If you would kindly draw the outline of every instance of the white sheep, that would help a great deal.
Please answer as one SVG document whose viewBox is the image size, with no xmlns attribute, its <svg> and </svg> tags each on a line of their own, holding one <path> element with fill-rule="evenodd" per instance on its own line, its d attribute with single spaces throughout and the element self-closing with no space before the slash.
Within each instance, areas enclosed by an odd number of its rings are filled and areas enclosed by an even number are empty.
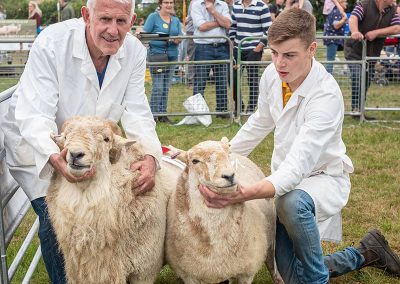
<svg viewBox="0 0 400 284">
<path fill-rule="evenodd" d="M 265 177 L 259 168 L 247 158 L 236 154 L 229 154 L 229 145 L 226 138 L 222 142 L 212 141 L 202 142 L 186 152 L 182 151 L 178 158 L 187 165 L 178 182 L 176 189 L 172 194 L 168 204 L 167 218 L 166 257 L 171 267 L 185 283 L 216 283 L 226 280 L 237 279 L 239 284 L 250 284 L 265 260 L 268 269 L 276 283 L 281 283 L 281 278 L 277 269 L 275 259 L 275 248 L 276 214 L 273 200 L 261 199 L 228 206 L 221 209 L 208 208 L 205 204 L 204 200 L 198 189 L 199 184 L 203 184 L 212 190 L 221 194 L 234 192 L 239 184 L 244 185 L 249 185 Z"/>
<path fill-rule="evenodd" d="M 132 141 L 119 137 L 120 131 L 116 124 L 97 117 L 76 117 L 64 123 L 62 135 L 54 137 L 60 148 L 65 147 L 69 150 L 66 157 L 69 172 L 76 176 L 80 176 L 93 167 L 97 168 L 95 176 L 89 180 L 77 183 L 70 183 L 60 174 L 55 173 L 52 179 L 47 198 L 49 214 L 64 258 L 68 283 L 122 283 L 153 283 L 163 264 L 166 217 L 166 208 L 170 191 L 169 189 L 175 187 L 180 170 L 172 169 L 161 163 L 162 170 L 157 171 L 155 188 L 145 194 L 135 195 L 132 185 L 138 174 L 129 169 L 132 162 L 139 160 L 143 157 L 140 148 Z"/>
</svg>

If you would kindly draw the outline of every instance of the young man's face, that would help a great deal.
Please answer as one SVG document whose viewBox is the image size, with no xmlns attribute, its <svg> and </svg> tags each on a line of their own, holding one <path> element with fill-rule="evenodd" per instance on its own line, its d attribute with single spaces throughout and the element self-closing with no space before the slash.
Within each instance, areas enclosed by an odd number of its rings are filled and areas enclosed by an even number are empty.
<svg viewBox="0 0 400 284">
<path fill-rule="evenodd" d="M 270 43 L 270 46 L 272 54 L 272 60 L 279 75 L 282 81 L 288 83 L 293 92 L 304 81 L 311 69 L 312 59 L 316 50 L 316 42 L 314 42 L 309 46 L 306 47 L 304 42 L 303 42 L 298 38 L 293 39 L 280 43 Z"/>
<path fill-rule="evenodd" d="M 132 17 L 130 16 L 131 10 L 131 5 L 108 0 L 97 0 L 91 16 L 87 7 L 82 7 L 82 14 L 87 28 L 86 33 L 87 41 L 90 49 L 98 50 L 103 55 L 114 55 L 122 45 L 127 32 L 129 32 L 136 18 L 136 14 Z"/>
</svg>

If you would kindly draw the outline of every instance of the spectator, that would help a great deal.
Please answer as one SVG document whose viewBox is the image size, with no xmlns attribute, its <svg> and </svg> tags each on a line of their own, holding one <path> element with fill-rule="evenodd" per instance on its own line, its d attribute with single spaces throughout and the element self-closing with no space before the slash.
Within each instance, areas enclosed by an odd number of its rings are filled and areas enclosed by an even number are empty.
<svg viewBox="0 0 400 284">
<path fill-rule="evenodd" d="M 28 10 L 29 16 L 28 14 L 28 19 L 32 19 L 36 21 L 36 26 L 37 34 L 39 34 L 41 30 L 41 24 L 42 12 L 37 2 L 33 1 L 29 1 L 28 6 Z"/>
<path fill-rule="evenodd" d="M 4 6 L 0 5 L 0 20 L 5 20 L 7 16 L 6 13 L 6 12 L 3 7 Z"/>
<path fill-rule="evenodd" d="M 75 18 L 75 13 L 73 8 L 72 5 L 69 0 L 59 0 L 61 11 L 61 13 L 60 20 L 63 21 L 70 19 Z"/>
<path fill-rule="evenodd" d="M 225 36 L 231 25 L 231 19 L 228 6 L 225 1 L 217 0 L 198 0 L 193 3 L 191 14 L 195 30 L 193 36 Z M 213 73 L 215 78 L 216 90 L 216 112 L 225 112 L 228 110 L 227 97 L 227 88 L 228 66 L 219 64 L 219 65 L 204 64 L 195 66 L 195 83 L 193 91 L 193 95 L 200 93 L 204 96 L 204 92 L 210 69 L 213 69 Z M 195 61 L 204 60 L 229 60 L 229 46 L 224 38 L 200 38 L 194 40 L 196 46 L 195 53 Z M 227 118 L 229 115 L 219 115 L 217 116 Z"/>
<path fill-rule="evenodd" d="M 272 53 L 273 64 L 268 66 L 261 78 L 259 108 L 247 121 L 230 142 L 232 152 L 247 156 L 269 133 L 273 132 L 274 140 L 274 148 L 271 164 L 271 175 L 252 185 L 239 185 L 235 193 L 219 195 L 200 184 L 199 189 L 208 207 L 221 208 L 229 204 L 240 203 L 249 200 L 275 197 L 277 213 L 276 244 L 276 259 L 277 267 L 285 283 L 328 283 L 329 279 L 368 266 L 376 267 L 400 277 L 400 260 L 377 229 L 371 230 L 361 239 L 359 248 L 348 247 L 343 250 L 324 257 L 320 241 L 321 237 L 337 240 L 341 239 L 341 217 L 340 212 L 348 201 L 350 190 L 350 180 L 349 175 L 353 170 L 352 162 L 346 154 L 346 148 L 341 137 L 344 114 L 343 96 L 336 81 L 314 57 L 316 50 L 316 30 L 315 17 L 300 9 L 294 8 L 282 12 L 269 28 L 268 40 Z"/>
<path fill-rule="evenodd" d="M 324 25 L 324 31 L 323 36 L 345 36 L 345 27 L 347 16 L 343 17 L 343 15 L 337 7 L 335 6 L 331 12 L 328 16 Z M 335 61 L 336 53 L 339 46 L 343 47 L 344 39 L 324 39 L 323 44 L 327 46 L 327 61 Z M 347 6 L 347 0 L 339 0 L 339 4 L 340 4 L 343 10 L 345 10 Z M 332 74 L 333 68 L 333 63 L 327 63 L 326 68 L 329 73 Z"/>
<path fill-rule="evenodd" d="M 240 0 L 235 2 L 232 15 L 232 23 L 229 35 L 234 44 L 234 56 L 236 63 L 238 59 L 238 45 L 240 41 L 247 37 L 259 37 L 266 36 L 267 31 L 272 22 L 271 19 L 268 7 L 262 0 Z M 259 66 L 246 65 L 249 90 L 249 98 L 246 111 L 248 113 L 253 113 L 257 105 L 259 84 Z M 263 50 L 267 42 L 265 40 L 256 39 L 244 41 L 241 47 L 241 60 L 246 61 L 261 61 Z M 232 87 L 233 91 L 233 97 L 236 107 L 238 107 L 237 86 L 238 79 L 236 70 L 234 70 Z M 241 110 L 244 111 L 244 104 L 241 100 Z M 236 111 L 239 112 L 238 108 Z"/>
<path fill-rule="evenodd" d="M 271 20 L 274 21 L 277 16 L 282 12 L 284 8 L 283 6 L 284 0 L 275 0 L 275 3 L 273 3 L 269 4 L 269 9 L 271 17 Z"/>
<path fill-rule="evenodd" d="M 187 15 L 185 24 L 186 26 L 186 35 L 188 36 L 192 36 L 194 35 L 194 31 L 193 20 L 191 16 L 191 12 L 193 3 L 199 0 L 191 0 L 189 6 L 188 11 L 188 15 Z M 194 61 L 195 55 L 195 44 L 193 39 L 188 39 L 186 40 L 187 44 L 187 48 L 186 46 L 187 53 L 186 60 L 189 61 Z M 194 74 L 195 74 L 193 65 L 188 65 L 188 69 L 186 77 L 187 79 L 187 84 L 191 87 L 193 87 L 194 83 Z"/>
<path fill-rule="evenodd" d="M 332 11 L 335 6 L 339 10 L 343 18 L 346 14 L 345 11 L 341 5 L 340 6 L 339 0 L 325 0 L 324 2 L 323 11 L 323 15 L 328 16 Z"/>
<path fill-rule="evenodd" d="M 174 0 L 159 0 L 159 11 L 154 12 L 149 15 L 144 25 L 143 30 L 144 32 L 153 33 L 168 34 L 171 36 L 177 36 L 182 35 L 181 24 L 178 18 L 174 14 Z M 150 105 L 153 115 L 167 112 L 168 94 L 171 81 L 175 68 L 172 64 L 164 68 L 152 67 L 150 68 L 152 79 L 152 92 Z M 149 57 L 160 54 L 167 54 L 168 61 L 177 61 L 178 55 L 178 45 L 180 42 L 179 38 L 174 40 L 162 41 L 151 40 L 149 43 L 150 46 Z M 157 120 L 160 122 L 164 122 L 171 123 L 167 116 L 160 116 Z"/>
<path fill-rule="evenodd" d="M 17 88 L 12 97 L 7 115 L 1 120 L 2 129 L 5 134 L 5 147 L 7 151 L 7 164 L 12 175 L 28 196 L 40 222 L 39 233 L 43 258 L 52 283 L 66 283 L 63 261 L 52 226 L 49 220 L 45 198 L 52 172 L 57 171 L 72 183 L 89 178 L 93 172 L 78 179 L 70 175 L 66 169 L 71 161 L 66 161 L 67 148 L 61 151 L 50 137 L 50 133 L 59 133 L 65 120 L 77 115 L 96 115 L 116 122 L 120 121 L 127 137 L 139 141 L 144 147 L 145 155 L 144 160 L 131 166 L 132 171 L 140 171 L 139 181 L 134 185 L 136 194 L 140 194 L 151 189 L 154 185 L 156 161 L 161 155 L 161 146 L 155 131 L 155 126 L 145 94 L 144 83 L 146 64 L 146 50 L 139 40 L 128 33 L 135 20 L 133 0 L 122 2 L 118 0 L 87 0 L 87 7 L 82 7 L 82 18 L 69 20 L 49 26 L 37 37 L 30 51 L 29 57 Z"/>
<path fill-rule="evenodd" d="M 310 1 L 308 0 L 287 0 L 286 3 L 286 7 L 284 8 L 291 8 L 296 7 L 302 9 L 306 11 L 312 15 L 313 15 L 313 7 Z"/>
<path fill-rule="evenodd" d="M 345 41 L 344 52 L 346 60 L 362 60 L 362 40 L 367 39 L 367 45 L 366 56 L 373 57 L 379 57 L 384 44 L 384 40 L 386 36 L 400 33 L 400 16 L 396 14 L 396 7 L 393 6 L 394 0 L 377 0 L 375 1 L 363 0 L 357 3 L 350 16 L 349 23 L 352 38 Z M 359 112 L 361 109 L 361 68 L 360 64 L 349 64 L 352 84 L 352 111 Z M 374 62 L 369 62 L 366 77 L 367 79 L 365 88 L 366 92 L 370 84 L 371 77 L 374 73 Z M 373 117 L 364 117 L 367 119 L 373 119 Z"/>
</svg>

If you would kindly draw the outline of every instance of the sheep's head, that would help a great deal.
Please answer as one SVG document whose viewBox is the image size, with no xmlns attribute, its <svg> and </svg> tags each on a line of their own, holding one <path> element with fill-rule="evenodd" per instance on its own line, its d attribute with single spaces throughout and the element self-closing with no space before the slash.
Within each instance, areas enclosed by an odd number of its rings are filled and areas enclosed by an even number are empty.
<svg viewBox="0 0 400 284">
<path fill-rule="evenodd" d="M 62 127 L 62 133 L 59 135 L 53 135 L 54 140 L 61 150 L 67 148 L 66 160 L 69 172 L 75 176 L 82 176 L 100 162 L 110 163 L 120 151 L 123 146 L 127 146 L 136 142 L 120 137 L 121 131 L 115 123 L 98 117 L 91 116 L 79 117 L 78 116 L 70 119 L 65 122 Z"/>
<path fill-rule="evenodd" d="M 182 152 L 179 159 L 184 160 L 188 167 L 190 177 L 196 176 L 199 183 L 204 185 L 216 193 L 230 193 L 237 190 L 237 180 L 235 175 L 235 171 L 229 156 L 229 146 L 227 138 L 224 138 L 220 141 L 207 141 L 199 143 L 186 152 Z"/>
</svg>

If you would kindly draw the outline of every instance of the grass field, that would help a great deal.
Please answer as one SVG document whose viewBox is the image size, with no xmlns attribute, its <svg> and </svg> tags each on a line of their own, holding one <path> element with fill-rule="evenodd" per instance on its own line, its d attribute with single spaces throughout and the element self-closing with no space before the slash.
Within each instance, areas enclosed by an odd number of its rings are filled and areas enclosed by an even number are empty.
<svg viewBox="0 0 400 284">
<path fill-rule="evenodd" d="M 323 243 L 325 253 L 330 253 L 354 243 L 355 245 L 368 229 L 376 227 L 382 231 L 395 251 L 400 254 L 400 124 L 400 112 L 395 110 L 390 112 L 375 112 L 371 114 L 389 122 L 366 123 L 360 124 L 356 121 L 346 116 L 343 132 L 343 139 L 347 147 L 348 154 L 354 163 L 355 171 L 351 176 L 352 190 L 349 201 L 343 212 L 343 240 L 341 244 Z M 227 120 L 214 119 L 214 123 L 208 128 L 200 126 L 174 126 L 163 124 L 157 124 L 157 132 L 162 144 L 171 144 L 179 148 L 186 149 L 201 141 L 212 139 L 219 139 L 224 136 L 232 138 L 239 129 L 239 125 L 235 124 L 228 127 L 222 127 L 228 124 Z M 354 284 L 400 284 L 400 278 L 392 278 L 378 270 L 371 268 L 367 268 L 330 281 L 331 283 Z M 372 84 L 368 94 L 368 102 L 370 106 L 383 105 L 400 106 L 400 86 L 397 82 L 386 86 Z M 267 137 L 255 150 L 249 157 L 259 165 L 267 175 L 270 171 L 269 164 L 272 151 L 272 137 Z M 187 96 L 191 94 L 191 90 L 181 84 L 173 85 L 170 96 L 169 109 L 177 112 L 183 110 L 181 103 Z M 7 252 L 9 264 L 35 217 L 31 211 L 17 233 Z M 34 243 L 29 249 L 28 254 L 12 283 L 21 283 L 29 261 L 32 257 L 38 243 L 37 238 Z M 49 283 L 42 260 L 33 277 L 31 283 Z M 160 274 L 157 283 L 177 283 L 176 276 L 166 267 Z M 346 102 L 346 109 L 349 108 L 349 88 L 347 77 L 343 76 L 338 81 L 342 88 Z M 257 276 L 253 283 L 272 283 L 264 267 Z M 18 81 L 14 78 L 2 78 L 0 80 L 0 91 L 12 86 Z M 213 86 L 207 88 L 206 97 L 208 101 L 214 101 Z M 150 94 L 150 83 L 146 87 L 146 93 Z M 181 117 L 173 118 L 177 122 Z"/>
<path fill-rule="evenodd" d="M 399 129 L 392 129 L 385 127 L 366 123 L 361 125 L 346 117 L 343 133 L 343 138 L 347 146 L 348 154 L 351 158 L 355 166 L 355 172 L 351 175 L 352 185 L 352 191 L 348 204 L 343 211 L 343 240 L 340 245 L 324 243 L 324 248 L 326 253 L 332 252 L 357 242 L 369 228 L 378 227 L 385 235 L 396 252 L 400 253 L 400 186 L 400 137 Z M 179 148 L 186 149 L 201 141 L 211 139 L 218 139 L 224 135 L 231 139 L 240 127 L 235 124 L 230 127 L 213 127 L 205 128 L 201 126 L 172 126 L 160 123 L 157 127 L 157 131 L 163 144 L 172 144 Z M 384 284 L 400 283 L 400 279 L 390 277 L 373 268 L 361 270 L 331 281 L 334 283 L 349 283 L 353 284 L 360 283 L 371 284 L 375 283 Z M 261 167 L 266 174 L 270 172 L 269 163 L 272 150 L 272 137 L 267 137 L 255 150 L 249 157 Z M 32 278 L 32 283 L 49 283 L 42 262 Z M 165 268 L 156 283 L 177 283 L 176 277 L 170 270 Z M 257 276 L 253 283 L 271 283 L 264 268 Z M 13 283 L 21 283 L 23 269 L 21 268 Z M 21 237 L 26 229 L 24 226 L 18 233 L 16 243 Z M 11 245 L 8 253 L 10 256 L 15 253 L 15 246 Z M 222 124 L 225 122 L 221 120 L 216 122 Z M 30 255 L 33 256 L 33 245 Z M 34 219 L 30 214 L 30 220 Z"/>
</svg>

